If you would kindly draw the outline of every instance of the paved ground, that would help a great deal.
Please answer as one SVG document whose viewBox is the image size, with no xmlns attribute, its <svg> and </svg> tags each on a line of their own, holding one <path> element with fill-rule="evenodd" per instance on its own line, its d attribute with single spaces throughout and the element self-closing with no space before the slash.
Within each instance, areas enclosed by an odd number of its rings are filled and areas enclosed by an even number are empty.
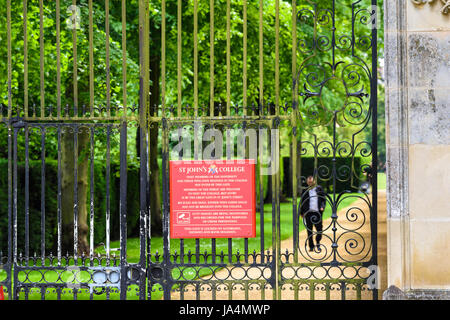
<svg viewBox="0 0 450 320">
<path fill-rule="evenodd" d="M 341 299 L 343 294 L 339 283 L 327 285 L 319 281 L 323 280 L 366 277 L 370 274 L 369 269 L 350 266 L 344 268 L 304 267 L 293 266 L 283 269 L 283 277 L 292 280 L 298 287 L 288 283 L 283 284 L 281 294 L 282 300 L 299 299 L 313 299 L 317 300 L 326 299 Z M 367 203 L 363 200 L 359 199 L 350 206 L 339 211 L 336 228 L 336 237 L 339 247 L 337 260 L 347 262 L 366 261 L 372 255 L 370 251 L 371 243 L 371 230 Z M 230 293 L 226 284 L 221 285 L 214 291 L 205 284 L 199 291 L 193 286 L 186 287 L 183 298 L 187 300 L 202 299 L 226 299 L 241 300 L 245 299 L 256 300 L 273 298 L 273 291 L 263 280 L 261 284 L 252 284 L 246 288 L 237 282 L 232 285 L 233 289 Z M 386 253 L 386 192 L 383 190 L 378 192 L 378 261 L 380 281 L 379 299 L 387 286 Z M 305 249 L 306 237 L 306 231 L 302 231 L 299 235 L 301 246 L 298 256 L 298 262 L 303 263 L 324 262 L 333 260 L 330 250 L 333 236 L 333 226 L 330 218 L 324 222 L 324 234 L 322 242 L 322 251 L 311 253 Z M 224 269 L 215 274 L 216 279 L 229 279 L 231 275 L 236 279 L 263 279 L 270 276 L 270 269 L 262 270 L 258 268 L 234 268 L 232 272 Z M 358 290 L 356 285 L 347 284 L 347 290 L 344 291 L 345 299 L 368 299 L 372 299 L 372 292 L 365 289 Z M 288 251 L 289 262 L 294 262 L 293 239 L 288 239 L 281 242 L 281 253 Z M 307 284 L 298 285 L 298 279 L 319 279 L 314 286 Z M 180 292 L 172 292 L 172 299 L 180 299 Z M 287 258 L 282 261 L 287 262 Z"/>
</svg>

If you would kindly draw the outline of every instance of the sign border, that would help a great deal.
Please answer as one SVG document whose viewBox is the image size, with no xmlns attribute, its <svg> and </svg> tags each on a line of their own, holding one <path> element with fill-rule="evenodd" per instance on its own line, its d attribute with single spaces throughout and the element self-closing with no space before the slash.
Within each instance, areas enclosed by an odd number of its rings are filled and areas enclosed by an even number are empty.
<svg viewBox="0 0 450 320">
<path fill-rule="evenodd" d="M 223 160 L 169 160 L 169 195 L 170 199 L 169 204 L 170 208 L 169 217 L 170 232 L 169 237 L 171 239 L 241 239 L 256 238 L 256 183 L 255 178 L 256 172 L 256 159 L 239 159 L 227 160 Z M 249 237 L 233 236 L 225 236 L 227 235 L 219 236 L 197 236 L 175 237 L 173 235 L 174 231 L 173 220 L 175 218 L 173 210 L 173 185 L 171 179 L 174 164 L 179 163 L 193 162 L 198 164 L 203 163 L 209 164 L 213 163 L 217 163 L 218 161 L 220 162 L 237 164 L 241 162 L 245 164 L 252 164 L 251 177 L 251 181 L 254 183 L 251 183 L 252 192 L 252 211 L 251 213 L 252 233 Z"/>
</svg>

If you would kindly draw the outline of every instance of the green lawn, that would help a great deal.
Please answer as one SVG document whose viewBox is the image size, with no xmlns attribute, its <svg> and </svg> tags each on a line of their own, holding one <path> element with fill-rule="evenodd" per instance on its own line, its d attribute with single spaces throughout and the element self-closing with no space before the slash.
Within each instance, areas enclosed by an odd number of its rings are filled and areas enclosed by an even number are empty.
<svg viewBox="0 0 450 320">
<path fill-rule="evenodd" d="M 280 203 L 281 241 L 290 238 L 293 234 L 293 230 L 292 203 Z M 264 208 L 264 250 L 269 249 L 272 245 L 272 204 L 267 204 Z M 127 258 L 129 263 L 137 263 L 139 259 L 140 246 L 138 238 L 131 238 L 127 240 Z M 248 253 L 261 252 L 260 235 L 260 213 L 258 212 L 256 217 L 257 237 L 248 240 Z M 224 262 L 228 264 L 228 239 L 216 239 L 216 263 L 220 263 L 220 257 L 222 251 L 224 255 Z M 201 277 L 211 273 L 210 268 L 203 268 L 199 270 L 192 268 L 185 268 L 183 271 L 184 278 L 193 279 L 197 277 L 197 273 Z M 185 262 L 188 262 L 187 254 L 190 250 L 193 255 L 192 262 L 195 263 L 196 244 L 194 239 L 186 239 L 184 242 Z M 162 256 L 163 250 L 163 239 L 160 237 L 152 238 L 151 245 L 151 251 L 153 255 L 157 252 Z M 244 239 L 232 239 L 232 251 L 234 255 L 238 250 L 241 254 L 245 254 L 245 243 Z M 340 204 L 338 210 L 342 209 L 350 205 L 357 199 L 358 194 L 347 194 Z M 200 239 L 200 247 L 199 252 L 203 254 L 206 250 L 210 254 L 212 248 L 211 239 Z M 171 254 L 175 252 L 180 253 L 180 240 L 174 239 L 170 240 Z M 38 272 L 34 272 L 29 275 L 30 282 L 43 282 L 42 275 Z M 156 285 L 153 289 L 152 299 L 161 299 L 162 293 Z M 61 277 L 62 282 L 70 282 L 73 276 L 71 272 L 65 272 Z M 46 280 L 50 282 L 58 280 L 58 276 L 56 272 L 51 272 L 46 276 Z M 91 298 L 88 292 L 79 292 L 77 299 L 82 300 Z M 133 289 L 132 291 L 127 292 L 127 299 L 138 299 L 136 293 Z M 328 204 L 324 214 L 324 219 L 330 218 L 331 214 L 331 209 Z M 60 299 L 65 299 L 72 300 L 74 294 L 63 293 Z M 30 293 L 29 299 L 40 299 L 40 293 Z M 174 269 L 172 275 L 175 279 L 179 277 L 180 273 L 180 269 Z M 46 294 L 46 299 L 57 299 L 56 293 Z M 119 241 L 113 241 L 110 248 L 116 248 L 120 247 Z M 111 293 L 110 299 L 119 299 L 119 293 Z M 105 294 L 100 295 L 93 295 L 94 299 L 105 299 Z M 88 279 L 90 275 L 81 273 L 78 278 L 81 280 L 85 277 Z M 97 253 L 104 253 L 104 248 L 98 248 Z M 300 230 L 304 230 L 304 226 L 300 222 Z M 210 256 L 206 262 L 211 263 L 212 258 Z M 200 257 L 200 263 L 204 263 L 203 257 Z M 241 256 L 241 262 L 244 262 L 244 256 Z M 235 257 L 232 261 L 236 261 Z"/>
<path fill-rule="evenodd" d="M 377 177 L 378 183 L 378 190 L 385 190 L 386 188 L 386 173 L 378 173 Z"/>
</svg>

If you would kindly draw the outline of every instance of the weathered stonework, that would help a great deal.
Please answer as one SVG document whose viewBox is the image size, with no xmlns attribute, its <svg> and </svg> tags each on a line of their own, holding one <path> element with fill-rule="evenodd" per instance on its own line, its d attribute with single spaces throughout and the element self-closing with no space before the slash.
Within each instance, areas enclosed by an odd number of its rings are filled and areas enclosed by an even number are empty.
<svg viewBox="0 0 450 320">
<path fill-rule="evenodd" d="M 450 300 L 450 291 L 444 290 L 420 290 L 408 291 L 404 292 L 395 286 L 390 286 L 383 294 L 383 299 L 386 300 Z"/>
<path fill-rule="evenodd" d="M 450 24 L 450 13 L 446 14 L 440 14 L 440 3 L 436 2 L 430 5 L 416 5 L 411 1 L 403 0 L 399 0 L 405 8 L 407 16 L 406 27 L 409 32 L 419 32 L 440 31 L 448 29 L 448 25 Z"/>
<path fill-rule="evenodd" d="M 450 144 L 450 105 L 448 101 L 449 89 L 443 88 L 410 88 L 409 93 L 409 111 L 410 115 L 409 136 L 410 144 L 443 145 Z"/>
<path fill-rule="evenodd" d="M 408 35 L 408 48 L 409 86 L 416 87 L 442 87 L 450 83 L 450 76 L 447 71 L 450 65 L 450 34 L 446 32 L 427 33 L 423 32 L 415 32 Z"/>
<path fill-rule="evenodd" d="M 383 295 L 383 299 L 450 299 L 450 273 L 446 270 L 450 262 L 447 246 L 450 241 L 450 210 L 449 206 L 450 190 L 448 186 L 450 149 L 450 15 L 442 15 L 436 9 L 438 2 L 424 6 L 418 6 L 411 1 L 385 1 L 385 50 L 387 173 L 388 286 L 392 286 Z"/>
<path fill-rule="evenodd" d="M 450 10 L 450 0 L 439 0 L 442 2 L 443 6 L 441 10 L 442 13 L 447 14 Z M 435 0 L 412 0 L 413 3 L 418 5 L 427 3 L 430 4 L 436 2 Z"/>
</svg>

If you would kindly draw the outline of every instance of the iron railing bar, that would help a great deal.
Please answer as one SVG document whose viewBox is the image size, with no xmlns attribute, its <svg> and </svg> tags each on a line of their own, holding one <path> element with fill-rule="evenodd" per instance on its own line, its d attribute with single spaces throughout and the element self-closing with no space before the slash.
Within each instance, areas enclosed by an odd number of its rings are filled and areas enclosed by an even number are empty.
<svg viewBox="0 0 450 320">
<path fill-rule="evenodd" d="M 195 292 L 196 296 L 195 300 L 199 301 L 200 299 L 200 288 L 201 286 L 198 282 L 194 284 L 195 288 Z"/>
<path fill-rule="evenodd" d="M 147 191 L 147 163 L 147 141 L 146 141 L 148 126 L 147 117 L 149 94 L 149 39 L 149 1 L 139 0 L 139 65 L 140 73 L 139 106 L 139 123 L 140 145 L 140 216 L 139 224 L 140 240 L 140 252 L 139 265 L 141 269 L 139 273 L 139 299 L 142 300 L 146 298 L 146 284 L 145 280 L 146 274 L 143 269 L 147 267 L 146 260 L 146 232 L 145 224 L 146 218 L 150 213 L 148 208 Z"/>
<path fill-rule="evenodd" d="M 357 283 L 355 284 L 356 288 L 356 300 L 361 300 L 361 284 L 359 283 Z"/>
<path fill-rule="evenodd" d="M 330 283 L 326 283 L 325 285 L 326 291 L 326 300 L 330 300 Z"/>
<path fill-rule="evenodd" d="M 262 165 L 263 161 L 263 142 L 262 127 L 263 126 L 259 125 L 258 144 L 259 155 L 258 153 L 259 161 L 259 182 L 260 190 L 259 188 L 260 204 L 260 245 L 261 259 L 261 263 L 264 263 L 265 257 L 264 233 L 264 221 L 265 223 L 264 214 L 264 199 L 263 176 L 263 169 Z"/>
<path fill-rule="evenodd" d="M 261 286 L 261 300 L 265 300 L 265 288 L 266 284 L 264 283 L 262 283 Z"/>
<path fill-rule="evenodd" d="M 297 202 L 297 194 L 298 190 L 297 181 L 297 151 L 298 153 L 297 144 L 297 127 L 293 126 L 292 130 L 291 157 L 290 162 L 291 160 L 292 174 L 292 203 L 293 235 L 293 247 L 292 245 L 293 259 L 294 263 L 298 263 L 298 254 L 299 232 L 299 220 Z"/>
<path fill-rule="evenodd" d="M 90 116 L 92 119 L 94 116 L 94 106 L 95 102 L 94 87 L 94 53 L 93 46 L 94 48 L 93 37 L 93 1 L 89 0 L 88 8 L 89 12 L 89 36 L 88 34 L 89 40 L 89 94 Z"/>
<path fill-rule="evenodd" d="M 105 128 L 109 126 L 113 129 L 120 129 L 120 123 L 112 121 L 108 121 L 102 122 L 99 121 L 95 122 L 90 121 L 91 119 L 87 118 L 88 121 L 82 122 L 73 121 L 55 122 L 40 121 L 38 122 L 29 122 L 24 119 L 20 119 L 23 120 L 23 127 L 25 123 L 31 128 L 39 128 L 43 127 L 48 128 L 57 128 L 59 125 L 63 128 L 69 128 L 71 129 L 83 127 L 84 128 L 92 128 L 90 127 L 99 128 Z M 119 118 L 116 120 L 120 120 Z"/>
<path fill-rule="evenodd" d="M 43 5 L 43 0 L 39 0 L 39 20 L 40 30 L 39 34 L 40 52 L 40 103 L 41 113 L 40 115 L 42 119 L 45 117 L 45 76 L 44 72 L 45 66 L 44 57 L 45 53 L 44 48 L 45 50 L 44 41 L 44 28 Z"/>
<path fill-rule="evenodd" d="M 276 185 L 275 193 L 276 195 L 275 199 L 276 203 L 276 210 L 275 215 L 276 213 L 277 233 L 276 231 L 277 241 L 276 243 L 277 247 L 277 252 L 278 256 L 277 263 L 278 282 L 279 284 L 276 289 L 278 293 L 278 299 L 282 300 L 281 299 L 281 284 L 282 280 L 281 257 L 281 222 L 280 199 L 281 194 L 280 167 L 280 138 L 278 125 L 274 128 L 277 130 L 275 134 L 275 145 L 273 142 L 271 147 L 275 146 L 275 151 L 276 153 L 274 158 L 276 165 L 276 171 L 275 175 Z"/>
<path fill-rule="evenodd" d="M 255 263 L 251 261 L 250 260 L 248 264 L 243 262 L 239 265 L 242 267 L 263 267 L 261 268 L 267 267 L 267 263 Z M 228 263 L 225 261 L 221 262 L 219 262 L 215 264 L 214 265 L 210 263 L 206 264 L 202 262 L 201 265 L 203 265 L 209 267 L 213 266 L 216 267 L 220 268 L 224 268 L 228 266 Z M 196 267 L 200 265 L 195 262 L 196 261 L 191 261 L 183 264 L 183 267 Z M 305 266 L 304 264 L 300 264 L 299 266 Z M 219 238 L 222 239 L 228 239 L 226 238 Z M 315 266 L 318 264 L 312 264 Z"/>
<path fill-rule="evenodd" d="M 247 31 L 248 28 L 247 23 L 247 1 L 243 1 L 243 104 L 244 116 L 248 116 L 247 104 L 248 100 L 247 99 L 247 68 L 248 70 L 247 63 L 247 36 L 248 38 Z"/>
<path fill-rule="evenodd" d="M 351 44 L 352 54 L 353 58 L 355 55 L 355 45 L 356 41 L 355 30 L 355 8 L 356 4 L 354 2 L 352 5 L 352 40 Z"/>
<path fill-rule="evenodd" d="M 7 15 L 7 70 L 8 92 L 8 118 L 11 118 L 12 114 L 12 59 L 11 36 L 11 0 L 7 0 L 7 9 L 6 7 Z"/>
<path fill-rule="evenodd" d="M 279 243 L 279 233 L 278 235 L 279 228 L 279 224 L 277 203 L 278 191 L 277 174 L 274 174 L 273 170 L 278 154 L 276 138 L 274 138 L 273 130 L 278 129 L 275 127 L 271 127 L 270 131 L 271 151 L 270 149 L 271 157 L 271 164 L 270 170 L 272 189 L 271 201 L 272 203 L 272 246 L 273 258 L 275 262 L 275 288 L 273 288 L 273 294 L 274 300 L 279 299 L 278 295 L 279 275 L 279 262 L 280 258 Z"/>
<path fill-rule="evenodd" d="M 30 244 L 29 229 L 29 220 L 30 216 L 29 203 L 29 194 L 30 190 L 29 185 L 29 129 L 26 123 L 24 128 L 25 140 L 25 257 L 28 267 L 29 265 Z"/>
<path fill-rule="evenodd" d="M 293 116 L 289 115 L 278 115 L 280 116 L 272 115 L 261 115 L 263 116 L 255 115 L 244 116 L 246 117 L 238 116 L 220 116 L 208 117 L 210 116 L 198 117 L 196 118 L 191 116 L 181 117 L 169 117 L 171 118 L 153 116 L 149 117 L 148 122 L 161 122 L 163 118 L 167 121 L 172 123 L 177 122 L 182 122 L 188 124 L 194 121 L 201 121 L 213 123 L 220 123 L 233 121 L 236 123 L 241 123 L 244 121 L 264 121 L 270 123 L 272 119 L 287 120 L 291 120 Z M 106 118 L 98 118 L 99 120 L 102 119 L 104 120 Z M 110 120 L 115 118 L 112 116 Z M 78 120 L 86 120 L 81 118 Z M 74 120 L 73 118 L 69 120 Z"/>
<path fill-rule="evenodd" d="M 17 142 L 18 128 L 14 128 L 13 153 L 13 210 L 13 253 L 14 265 L 17 265 L 17 245 L 18 239 L 17 218 L 18 196 L 17 175 L 18 169 L 17 171 L 18 166 L 17 147 Z M 16 292 L 17 286 L 14 286 Z M 15 293 L 13 297 L 16 297 Z"/>
<path fill-rule="evenodd" d="M 195 240 L 195 251 L 196 263 L 200 264 L 200 240 L 201 239 L 197 238 Z M 213 244 L 212 242 L 213 247 L 215 247 L 215 243 Z M 198 157 L 197 153 L 196 155 L 195 153 L 195 157 Z M 215 242 L 214 240 L 213 242 Z"/>
<path fill-rule="evenodd" d="M 24 46 L 24 86 L 23 91 L 24 89 L 24 115 L 28 117 L 28 105 L 29 101 L 28 88 L 28 37 L 28 30 L 27 25 L 28 19 L 27 0 L 23 0 L 23 18 L 24 40 L 23 39 Z"/>
<path fill-rule="evenodd" d="M 180 239 L 180 263 L 183 264 L 184 264 L 184 254 L 185 256 L 184 249 L 185 245 L 184 244 L 184 239 Z"/>
<path fill-rule="evenodd" d="M 231 139 L 231 134 L 230 129 L 229 131 L 227 127 L 226 134 L 226 145 L 227 143 L 226 150 L 226 158 L 227 160 L 231 160 L 232 156 L 232 150 L 231 146 L 233 146 Z M 230 264 L 232 264 L 232 257 L 233 253 L 232 238 L 228 238 L 228 259 Z M 237 261 L 238 264 L 241 261 Z M 216 153 L 215 156 L 217 156 Z"/>
<path fill-rule="evenodd" d="M 198 154 L 199 150 L 198 145 L 198 136 L 197 138 L 198 132 L 198 123 L 194 122 L 194 160 L 198 160 L 199 159 Z M 216 239 L 212 238 L 211 241 L 211 251 L 212 261 L 216 261 Z M 199 260 L 197 252 L 199 252 L 199 241 L 200 240 L 196 239 L 196 251 L 197 263 L 199 263 Z M 198 250 L 197 247 L 197 241 L 198 243 Z M 207 263 L 206 260 L 205 263 Z"/>
<path fill-rule="evenodd" d="M 244 282 L 243 286 L 244 284 L 245 296 L 245 300 L 249 300 L 249 284 L 248 282 Z"/>
<path fill-rule="evenodd" d="M 264 5 L 263 0 L 260 0 L 259 5 L 259 115 L 263 115 L 264 113 L 263 107 L 264 105 L 264 67 L 263 46 L 263 41 L 264 43 L 263 34 L 263 11 Z"/>
<path fill-rule="evenodd" d="M 280 110 L 279 111 L 280 103 L 280 94 L 279 90 L 280 82 L 280 69 L 279 58 L 280 60 L 279 54 L 280 50 L 279 49 L 279 35 L 280 29 L 279 4 L 279 0 L 276 0 L 275 3 L 275 114 L 279 116 Z"/>
<path fill-rule="evenodd" d="M 217 251 L 217 249 L 216 238 L 212 238 L 211 241 L 211 256 L 212 260 L 211 263 L 214 264 L 216 263 Z"/>
<path fill-rule="evenodd" d="M 152 216 L 151 207 L 149 199 L 147 199 L 147 214 L 145 219 L 146 223 L 144 230 L 146 236 L 147 246 L 147 265 L 149 266 L 152 264 L 151 257 L 152 256 L 151 251 L 152 246 L 151 243 L 151 231 L 152 233 L 151 226 Z M 146 189 L 146 194 L 149 195 L 150 193 L 150 177 L 151 176 L 147 175 L 146 184 L 147 182 Z M 151 156 L 151 144 L 146 142 L 148 149 L 147 154 Z M 151 301 L 152 294 L 152 290 L 148 290 L 147 296 Z M 151 282 L 151 278 L 152 277 L 148 276 L 148 286 L 150 289 L 152 284 Z M 146 136 L 150 137 L 150 132 L 148 131 Z M 147 114 L 149 117 L 149 109 Z M 149 275 L 149 268 L 147 273 Z M 155 108 L 156 111 L 156 105 Z"/>
<path fill-rule="evenodd" d="M 231 61 L 230 42 L 231 42 L 230 27 L 231 23 L 230 18 L 230 0 L 227 0 L 226 7 L 227 5 L 226 12 L 226 91 L 227 91 L 226 95 L 227 99 L 226 104 L 227 104 L 226 109 L 227 107 L 226 113 L 229 117 L 231 114 Z"/>
<path fill-rule="evenodd" d="M 211 251 L 212 263 L 214 264 L 216 263 L 217 253 L 217 242 L 216 238 L 212 238 L 211 241 Z M 197 128 L 196 126 L 195 137 L 196 137 L 195 140 L 197 143 L 197 145 L 195 149 L 195 160 L 198 160 L 198 154 L 199 150 L 198 145 L 198 140 L 197 136 L 198 132 L 198 123 L 196 123 Z M 207 129 L 209 129 L 209 125 L 207 125 Z M 201 142 L 200 143 L 201 145 Z"/>
<path fill-rule="evenodd" d="M 332 34 L 332 41 L 331 45 L 332 53 L 333 74 L 335 74 L 336 55 L 335 53 L 336 39 L 335 41 L 336 29 L 335 13 L 336 7 L 336 0 L 333 0 L 332 3 L 332 30 L 331 28 Z"/>
<path fill-rule="evenodd" d="M 93 264 L 92 260 L 94 255 L 94 238 L 95 224 L 94 226 L 95 202 L 94 204 L 95 199 L 94 195 L 95 189 L 94 181 L 95 177 L 94 164 L 95 154 L 94 150 L 95 142 L 94 140 L 95 136 L 95 128 L 91 126 L 90 131 L 90 257 L 91 267 Z"/>
<path fill-rule="evenodd" d="M 162 159 L 163 183 L 163 264 L 170 262 L 170 212 L 169 201 L 170 201 L 168 193 L 169 193 L 169 170 L 168 166 L 170 159 L 169 160 L 168 141 L 168 129 L 164 123 L 163 126 L 163 140 Z M 163 285 L 164 295 L 164 300 L 171 300 L 171 293 L 170 295 L 171 288 Z M 180 241 L 180 246 L 183 246 Z"/>
<path fill-rule="evenodd" d="M 102 117 L 73 117 L 65 116 L 58 119 L 58 118 L 51 117 L 47 117 L 44 122 L 42 122 L 42 119 L 38 119 L 35 117 L 24 117 L 23 120 L 26 121 L 32 121 L 37 123 L 44 123 L 45 124 L 54 122 L 55 123 L 61 123 L 62 120 L 66 123 L 73 122 L 82 122 L 87 123 L 93 121 L 105 122 L 112 123 L 120 121 L 124 119 L 120 116 Z M 128 116 L 126 121 L 138 121 L 140 117 L 136 116 Z"/>
<path fill-rule="evenodd" d="M 123 114 L 124 120 L 127 116 L 127 46 L 126 31 L 127 33 L 126 26 L 127 21 L 126 18 L 126 0 L 122 0 L 122 55 L 122 70 L 123 92 Z"/>
<path fill-rule="evenodd" d="M 301 128 L 297 128 L 297 121 L 298 117 L 297 108 L 297 92 L 298 84 L 296 80 L 297 66 L 297 5 L 296 0 L 292 0 L 292 77 L 293 82 L 292 99 L 292 104 L 293 108 L 292 115 L 292 140 L 291 144 L 292 148 L 291 154 L 292 176 L 292 193 L 293 215 L 293 247 L 292 249 L 294 254 L 293 257 L 295 263 L 298 263 L 298 250 L 297 250 L 299 239 L 299 220 L 297 210 L 297 194 L 298 190 L 297 179 L 297 173 L 298 141 L 298 135 Z M 295 286 L 295 294 L 298 294 L 298 286 Z"/>
<path fill-rule="evenodd" d="M 210 117 L 214 117 L 214 0 L 210 0 L 210 110 L 209 115 Z"/>
<path fill-rule="evenodd" d="M 106 228 L 105 232 L 106 248 L 106 262 L 107 266 L 110 266 L 110 181 L 111 183 L 110 174 L 111 168 L 110 164 L 111 160 L 110 161 L 111 153 L 111 128 L 108 124 L 107 128 L 106 139 Z"/>
<path fill-rule="evenodd" d="M 182 282 L 180 285 L 180 300 L 184 300 L 184 285 Z"/>
<path fill-rule="evenodd" d="M 162 116 L 165 117 L 166 115 L 166 0 L 162 0 L 161 7 L 161 44 L 161 98 L 162 112 Z"/>
<path fill-rule="evenodd" d="M 197 118 L 198 116 L 198 62 L 198 0 L 194 0 L 194 117 Z"/>
<path fill-rule="evenodd" d="M 195 251 L 196 263 L 200 264 L 200 239 L 196 238 L 195 241 Z"/>
<path fill-rule="evenodd" d="M 37 116 L 20 117 L 22 121 L 37 123 L 45 124 L 56 123 L 64 123 L 78 122 L 82 121 L 86 123 L 90 123 L 96 120 L 97 122 L 106 123 L 119 123 L 124 119 L 122 115 L 113 116 L 109 117 L 103 116 L 90 117 L 82 116 L 76 117 L 66 116 L 58 118 L 57 116 L 52 116 L 48 114 L 44 120 Z M 139 121 L 139 115 L 129 115 L 125 118 L 128 122 L 133 121 Z M 152 117 L 148 122 L 160 122 L 163 117 Z M 5 121 L 9 121 L 11 119 L 6 116 L 2 117 L 0 114 L 0 121 L 4 123 Z M 225 118 L 225 121 L 229 121 L 232 120 L 237 121 L 236 117 L 230 118 Z M 203 120 L 208 121 L 209 119 L 199 117 L 195 120 Z M 174 121 L 173 119 L 179 120 L 181 119 L 175 118 L 165 118 L 169 121 Z M 194 117 L 186 118 L 182 117 L 181 120 L 188 119 L 194 119 Z M 214 118 L 210 120 L 211 121 L 215 121 L 219 120 Z M 53 112 L 53 106 L 50 106 Z M 23 108 L 20 112 L 23 114 Z M 0 107 L 0 113 L 1 111 L 1 105 Z M 7 110 L 7 107 L 3 110 Z M 188 120 L 184 121 L 188 123 Z M 130 107 L 127 108 L 130 110 Z"/>
<path fill-rule="evenodd" d="M 184 261 L 184 257 L 185 253 L 184 254 L 185 244 L 184 239 L 180 239 L 180 261 L 183 265 Z M 178 129 L 178 139 L 179 137 L 178 143 L 182 144 L 182 130 L 180 126 Z M 178 160 L 182 160 L 183 159 L 182 150 L 180 150 L 180 152 L 178 154 Z"/>
<path fill-rule="evenodd" d="M 346 283 L 347 282 L 343 281 L 339 284 L 341 284 L 341 300 L 346 300 L 346 287 L 347 289 Z"/>
<path fill-rule="evenodd" d="M 56 55 L 57 71 L 56 76 L 57 96 L 57 118 L 60 119 L 61 117 L 61 57 L 60 24 L 60 0 L 56 0 L 56 19 L 55 17 L 56 23 Z M 28 116 L 28 112 L 26 112 L 24 116 Z"/>
<path fill-rule="evenodd" d="M 58 147 L 58 162 L 57 185 L 57 246 L 58 266 L 62 265 L 61 264 L 62 250 L 62 178 L 61 174 L 62 170 L 62 159 L 61 155 L 62 149 L 61 142 L 62 138 L 62 134 L 61 129 L 63 128 L 59 125 L 57 128 L 58 142 L 57 141 Z"/>
<path fill-rule="evenodd" d="M 295 301 L 299 300 L 299 294 L 298 296 L 299 288 L 299 282 L 295 281 L 297 282 L 292 283 L 293 288 L 294 292 L 294 299 Z"/>
<path fill-rule="evenodd" d="M 76 18 L 78 17 L 75 17 L 75 22 L 72 26 L 72 34 L 73 56 L 73 96 L 74 110 L 73 115 L 74 117 L 78 116 L 78 60 L 77 55 L 78 57 L 77 48 L 77 23 Z M 72 5 L 73 15 L 77 15 L 76 9 L 77 7 L 77 2 L 76 0 L 72 0 Z"/>
<path fill-rule="evenodd" d="M 337 139 L 337 114 L 338 113 L 334 112 L 333 119 L 333 138 L 332 147 L 333 151 L 332 158 L 332 183 L 333 187 L 332 202 L 332 212 L 333 236 L 332 243 L 337 246 L 333 250 L 333 261 L 337 263 L 337 249 L 338 251 L 337 242 L 337 223 L 338 215 L 337 217 L 336 196 L 336 186 L 337 180 L 336 178 L 337 174 L 336 167 L 336 155 L 337 149 L 336 151 Z M 316 181 L 319 180 L 315 176 Z M 315 168 L 319 168 L 316 165 Z"/>
<path fill-rule="evenodd" d="M 177 116 L 181 118 L 182 104 L 182 1 L 178 0 L 177 3 Z"/>
<path fill-rule="evenodd" d="M 45 224 L 46 218 L 45 213 L 46 215 L 45 208 L 45 169 L 46 171 L 45 162 L 45 152 L 46 154 L 45 146 L 45 142 L 46 134 L 45 127 L 41 127 L 41 256 L 42 266 L 46 265 L 45 264 L 45 237 L 46 229 Z"/>
<path fill-rule="evenodd" d="M 13 292 L 12 291 L 12 281 L 11 277 L 12 269 L 11 265 L 13 262 L 13 215 L 13 171 L 12 156 L 13 150 L 12 133 L 12 129 L 10 125 L 7 126 L 8 138 L 8 199 L 8 233 L 7 237 L 8 241 L 7 250 L 7 262 L 6 269 L 8 273 L 7 288 L 9 293 Z M 12 300 L 11 298 L 8 299 Z"/>
<path fill-rule="evenodd" d="M 73 225 L 74 233 L 74 264 L 78 266 L 78 182 L 77 184 L 78 178 L 78 127 L 73 127 L 73 135 L 74 146 L 73 148 L 74 152 L 74 167 L 73 171 L 74 177 L 74 188 L 73 201 L 74 227 Z"/>
<path fill-rule="evenodd" d="M 378 32 L 377 21 L 373 21 L 372 24 L 372 67 L 371 90 L 370 101 L 372 112 L 372 165 L 371 169 L 372 197 L 371 228 L 372 256 L 373 264 L 378 266 L 378 246 L 377 242 L 378 226 L 378 195 L 377 191 L 378 189 L 378 174 L 377 176 L 378 160 L 377 154 L 378 146 L 378 124 L 377 120 L 378 110 L 378 43 Z M 372 10 L 379 10 L 377 6 L 377 0 L 372 0 Z M 378 300 L 378 290 L 376 287 L 373 291 L 373 298 Z M 375 17 L 381 13 L 379 12 L 375 12 Z"/>
<path fill-rule="evenodd" d="M 243 159 L 249 159 L 250 157 L 250 153 L 248 157 L 247 156 L 247 147 L 248 145 L 246 140 L 247 134 L 246 129 L 244 124 L 243 133 Z M 250 239 L 246 238 L 244 240 L 244 251 L 245 257 L 244 255 L 245 261 L 245 263 L 248 263 L 249 259 L 248 260 L 249 254 L 249 240 Z M 248 294 L 248 286 L 246 289 L 246 294 Z M 253 191 L 256 192 L 256 190 Z M 256 214 L 256 213 L 257 212 L 253 213 Z"/>
<path fill-rule="evenodd" d="M 128 169 L 127 162 L 127 124 L 125 120 L 122 124 L 120 140 L 120 206 L 119 210 L 120 218 L 120 264 L 121 268 L 120 287 L 120 300 L 126 300 L 127 288 L 127 272 L 126 268 L 127 260 L 127 180 L 127 173 Z M 149 245 L 148 253 L 150 253 L 150 241 L 148 241 Z M 125 6 L 124 2 L 122 6 Z M 151 293 L 151 287 L 149 291 Z"/>
<path fill-rule="evenodd" d="M 111 117 L 111 89 L 110 62 L 110 19 L 109 0 L 105 0 L 105 25 L 106 41 L 105 45 L 106 53 L 105 51 L 106 57 L 106 103 L 107 117 Z"/>
</svg>

